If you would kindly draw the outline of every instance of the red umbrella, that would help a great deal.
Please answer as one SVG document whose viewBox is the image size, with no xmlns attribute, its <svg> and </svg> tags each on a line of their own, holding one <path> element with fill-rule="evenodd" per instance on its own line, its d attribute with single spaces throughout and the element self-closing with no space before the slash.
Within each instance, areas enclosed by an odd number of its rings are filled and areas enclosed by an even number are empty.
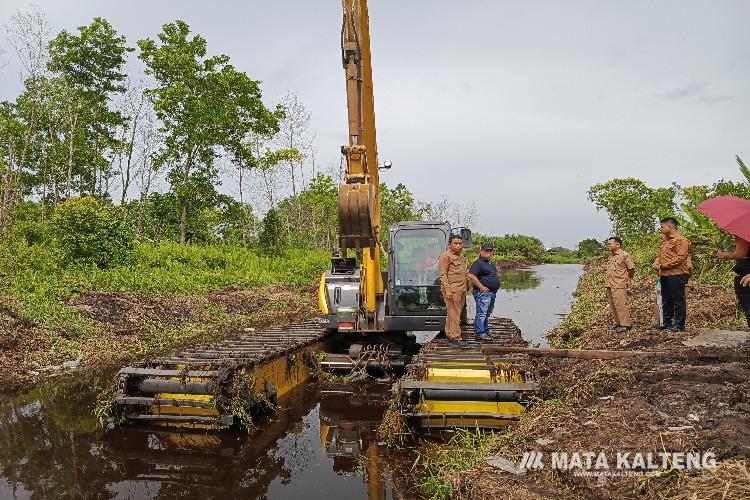
<svg viewBox="0 0 750 500">
<path fill-rule="evenodd" d="M 750 200 L 743 199 L 735 196 L 721 196 L 706 200 L 699 204 L 697 208 L 703 213 L 710 218 L 722 229 L 749 242 L 750 240 Z"/>
</svg>

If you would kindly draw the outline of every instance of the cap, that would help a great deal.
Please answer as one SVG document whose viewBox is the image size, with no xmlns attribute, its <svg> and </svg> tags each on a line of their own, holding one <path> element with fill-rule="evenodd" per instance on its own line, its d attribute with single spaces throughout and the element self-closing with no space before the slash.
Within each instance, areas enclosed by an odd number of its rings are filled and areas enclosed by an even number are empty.
<svg viewBox="0 0 750 500">
<path fill-rule="evenodd" d="M 494 249 L 494 245 L 491 243 L 485 243 L 481 245 L 481 250 L 486 251 L 493 251 Z"/>
</svg>

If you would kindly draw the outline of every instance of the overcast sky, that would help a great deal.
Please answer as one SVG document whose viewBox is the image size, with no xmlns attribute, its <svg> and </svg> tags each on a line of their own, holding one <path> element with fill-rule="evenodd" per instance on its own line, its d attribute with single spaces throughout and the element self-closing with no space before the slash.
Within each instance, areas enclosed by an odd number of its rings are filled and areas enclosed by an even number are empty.
<svg viewBox="0 0 750 500">
<path fill-rule="evenodd" d="M 589 185 L 615 177 L 636 176 L 653 185 L 710 183 L 719 178 L 738 179 L 734 154 L 750 159 L 750 1 L 506 1 L 370 0 L 376 111 L 380 158 L 395 165 L 383 178 L 391 185 L 402 181 L 422 200 L 438 200 L 445 194 L 457 202 L 475 201 L 479 214 L 476 230 L 494 234 L 515 232 L 538 235 L 549 245 L 573 246 L 584 237 L 606 238 L 609 225 L 604 214 L 597 214 L 585 194 Z M 56 27 L 72 30 L 98 16 L 106 17 L 134 45 L 137 38 L 155 37 L 164 23 L 180 18 L 208 40 L 209 52 L 229 54 L 234 64 L 262 83 L 269 102 L 293 90 L 311 111 L 319 164 L 339 163 L 339 148 L 346 140 L 345 93 L 339 46 L 341 11 L 339 0 L 249 1 L 40 0 L 36 2 Z M 21 88 L 12 63 L 0 75 L 0 98 L 13 99 Z M 17 9 L 28 9 L 28 1 L 2 0 L 0 18 L 3 25 Z"/>
</svg>

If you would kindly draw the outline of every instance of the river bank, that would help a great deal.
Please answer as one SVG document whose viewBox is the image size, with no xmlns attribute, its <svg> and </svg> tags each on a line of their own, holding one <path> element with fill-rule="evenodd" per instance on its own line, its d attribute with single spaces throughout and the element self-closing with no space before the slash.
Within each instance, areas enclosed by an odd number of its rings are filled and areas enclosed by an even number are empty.
<svg viewBox="0 0 750 500">
<path fill-rule="evenodd" d="M 532 359 L 532 368 L 541 385 L 541 399 L 502 435 L 496 437 L 489 455 L 519 464 L 525 452 L 541 452 L 547 461 L 546 467 L 530 470 L 520 476 L 483 464 L 452 478 L 453 496 L 460 498 L 547 498 L 555 495 L 576 498 L 704 498 L 717 494 L 716 498 L 747 498 L 750 493 L 750 348 L 685 347 L 681 342 L 693 336 L 698 328 L 741 328 L 743 319 L 737 314 L 731 289 L 698 284 L 689 294 L 687 332 L 669 333 L 653 331 L 654 277 L 638 278 L 633 288 L 634 329 L 625 334 L 614 334 L 603 293 L 603 264 L 589 263 L 576 291 L 577 299 L 569 316 L 549 334 L 551 346 L 595 349 L 652 351 L 658 354 L 615 360 Z M 617 452 L 647 453 L 680 452 L 713 453 L 719 465 L 714 470 L 688 471 L 671 468 L 633 471 L 631 478 L 608 473 L 584 476 L 579 469 L 553 469 L 548 458 L 555 452 L 604 454 L 615 468 Z"/>
<path fill-rule="evenodd" d="M 152 296 L 106 291 L 86 291 L 60 305 L 83 319 L 88 327 L 81 333 L 65 327 L 52 327 L 22 317 L 17 311 L 22 307 L 19 301 L 10 297 L 0 297 L 0 396 L 9 396 L 63 375 L 79 371 L 107 371 L 126 364 L 134 359 L 163 353 L 184 346 L 202 344 L 273 325 L 283 325 L 313 317 L 317 312 L 313 286 L 272 285 L 249 288 L 230 286 L 206 293 L 186 293 Z"/>
</svg>

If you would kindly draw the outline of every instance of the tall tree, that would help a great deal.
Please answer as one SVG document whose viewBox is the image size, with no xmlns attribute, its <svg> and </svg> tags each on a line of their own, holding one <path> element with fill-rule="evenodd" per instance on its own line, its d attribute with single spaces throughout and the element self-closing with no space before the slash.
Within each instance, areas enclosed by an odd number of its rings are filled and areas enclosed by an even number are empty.
<svg viewBox="0 0 750 500">
<path fill-rule="evenodd" d="M 126 54 L 134 49 L 126 46 L 125 37 L 118 34 L 106 19 L 97 17 L 87 26 L 80 26 L 76 35 L 63 29 L 50 43 L 50 53 L 49 70 L 58 75 L 62 85 L 67 86 L 65 109 L 65 127 L 64 134 L 67 152 L 66 198 L 70 198 L 73 190 L 73 177 L 77 174 L 79 178 L 78 190 L 96 195 L 104 194 L 103 186 L 111 172 L 101 170 L 110 164 L 103 155 L 116 151 L 118 142 L 115 136 L 115 128 L 123 123 L 123 117 L 119 111 L 109 109 L 111 95 L 124 92 Z"/>
<path fill-rule="evenodd" d="M 21 182 L 24 173 L 32 169 L 29 159 L 33 157 L 33 149 L 39 146 L 38 142 L 42 115 L 42 102 L 44 98 L 46 67 L 48 60 L 48 45 L 51 28 L 47 18 L 38 7 L 33 7 L 28 11 L 19 11 L 10 16 L 9 22 L 3 27 L 6 41 L 16 54 L 20 65 L 19 75 L 25 86 L 25 90 L 15 103 L 3 103 L 4 149 L 3 174 L 0 180 L 0 235 L 7 231 L 14 207 L 20 198 L 24 187 Z M 15 132 L 11 135 L 7 135 L 11 130 Z"/>
<path fill-rule="evenodd" d="M 285 116 L 279 123 L 279 131 L 274 140 L 278 147 L 298 150 L 299 154 L 297 158 L 291 158 L 285 161 L 291 183 L 291 192 L 294 197 L 298 194 L 298 188 L 305 185 L 304 162 L 312 153 L 312 135 L 310 131 L 310 124 L 311 116 L 309 112 L 296 94 L 289 92 L 281 99 L 280 105 L 284 110 Z"/>
<path fill-rule="evenodd" d="M 623 179 L 613 179 L 604 183 L 596 184 L 589 189 L 588 194 L 589 199 L 595 204 L 597 210 L 605 210 L 609 215 L 612 225 L 612 234 L 628 238 L 653 232 L 660 217 L 674 215 L 676 208 L 675 203 L 676 187 L 664 188 L 651 188 L 642 181 L 631 177 Z"/>
<path fill-rule="evenodd" d="M 283 116 L 282 109 L 270 110 L 262 103 L 260 84 L 229 64 L 229 56 L 221 55 L 207 57 L 206 40 L 198 34 L 191 36 L 189 26 L 182 20 L 163 25 L 157 41 L 146 39 L 138 41 L 140 56 L 147 66 L 147 73 L 155 78 L 157 85 L 148 91 L 165 135 L 165 144 L 157 156 L 157 165 L 169 165 L 168 179 L 179 200 L 180 210 L 179 242 L 185 242 L 189 213 L 201 208 L 193 203 L 196 199 L 207 199 L 218 183 L 218 173 L 213 160 L 224 151 L 246 165 L 254 165 L 252 151 L 246 146 L 245 139 L 250 133 L 271 136 L 278 131 L 278 119 Z"/>
</svg>

